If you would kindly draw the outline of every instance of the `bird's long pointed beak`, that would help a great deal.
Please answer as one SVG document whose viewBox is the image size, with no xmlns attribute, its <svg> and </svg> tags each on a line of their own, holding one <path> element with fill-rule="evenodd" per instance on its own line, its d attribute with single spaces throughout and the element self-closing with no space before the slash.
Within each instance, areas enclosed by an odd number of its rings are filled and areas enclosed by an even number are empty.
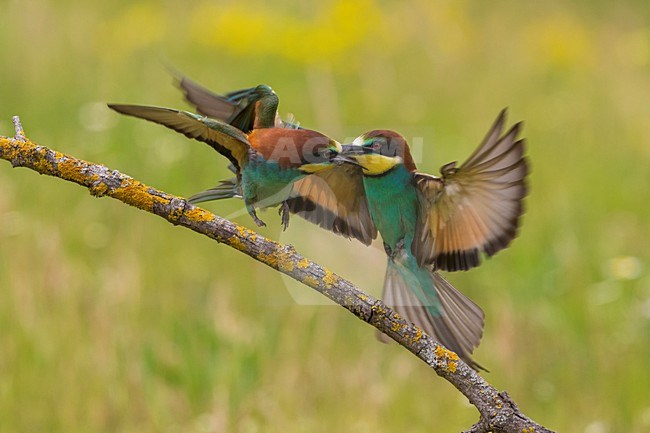
<svg viewBox="0 0 650 433">
<path fill-rule="evenodd" d="M 331 161 L 336 164 L 340 165 L 345 163 L 357 166 L 362 167 L 360 163 L 354 158 L 345 155 L 339 154 L 337 156 L 333 157 Z"/>
<path fill-rule="evenodd" d="M 340 165 L 345 163 L 362 167 L 353 155 L 359 155 L 363 154 L 363 150 L 358 146 L 351 144 L 341 145 L 341 151 L 337 155 L 332 158 L 331 162 L 335 163 Z"/>
</svg>

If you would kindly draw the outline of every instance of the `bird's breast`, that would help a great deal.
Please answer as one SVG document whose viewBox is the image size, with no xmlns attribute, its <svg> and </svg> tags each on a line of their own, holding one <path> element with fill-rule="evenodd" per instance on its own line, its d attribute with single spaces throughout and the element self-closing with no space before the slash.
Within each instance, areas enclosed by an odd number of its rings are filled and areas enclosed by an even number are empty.
<svg viewBox="0 0 650 433">
<path fill-rule="evenodd" d="M 364 182 L 370 213 L 374 223 L 382 238 L 387 245 L 394 248 L 401 239 L 410 245 L 413 235 L 417 218 L 417 193 L 411 183 L 405 181 L 400 174 L 390 174 L 383 177 L 364 177 Z"/>
</svg>

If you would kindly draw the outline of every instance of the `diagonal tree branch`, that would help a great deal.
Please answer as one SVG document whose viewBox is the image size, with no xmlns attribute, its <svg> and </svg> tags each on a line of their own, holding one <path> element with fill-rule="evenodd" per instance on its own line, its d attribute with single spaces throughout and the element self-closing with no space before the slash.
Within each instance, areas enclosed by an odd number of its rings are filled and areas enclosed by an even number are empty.
<svg viewBox="0 0 650 433">
<path fill-rule="evenodd" d="M 505 392 L 500 392 L 488 383 L 455 354 L 434 341 L 417 327 L 405 321 L 381 301 L 366 294 L 348 281 L 297 253 L 293 247 L 272 241 L 248 229 L 188 203 L 185 199 L 157 190 L 115 170 L 69 156 L 34 143 L 26 138 L 17 115 L 14 119 L 15 133 L 13 138 L 0 136 L 0 158 L 7 160 L 15 167 L 27 167 L 37 172 L 67 180 L 88 188 L 91 194 L 98 197 L 107 196 L 161 217 L 173 224 L 183 226 L 234 248 L 316 290 L 389 336 L 431 367 L 435 372 L 455 386 L 480 412 L 480 420 L 467 433 L 501 432 L 514 433 L 552 432 L 522 414 L 518 407 Z"/>
</svg>

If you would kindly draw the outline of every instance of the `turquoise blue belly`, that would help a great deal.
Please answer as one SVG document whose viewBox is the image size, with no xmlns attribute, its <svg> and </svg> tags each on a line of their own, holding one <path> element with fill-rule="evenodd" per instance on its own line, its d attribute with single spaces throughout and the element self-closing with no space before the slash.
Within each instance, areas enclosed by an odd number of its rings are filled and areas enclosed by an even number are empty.
<svg viewBox="0 0 650 433">
<path fill-rule="evenodd" d="M 255 202 L 257 207 L 261 208 L 274 206 L 279 204 L 288 198 L 291 191 L 291 185 L 295 182 L 306 175 L 298 169 L 292 168 L 282 169 L 277 162 L 261 162 L 259 163 L 252 163 L 245 167 L 242 173 L 242 192 L 247 202 Z"/>
<path fill-rule="evenodd" d="M 411 248 L 417 217 L 417 192 L 411 182 L 413 176 L 405 169 L 398 167 L 392 173 L 379 177 L 365 177 L 364 182 L 371 216 L 384 242 L 391 250 L 392 254 L 387 265 L 393 267 L 399 272 L 408 290 L 412 291 L 423 305 L 427 306 L 430 314 L 437 317 L 440 313 L 440 304 L 438 300 L 431 276 L 431 271 L 425 267 L 419 267 L 415 258 L 411 252 Z"/>
</svg>

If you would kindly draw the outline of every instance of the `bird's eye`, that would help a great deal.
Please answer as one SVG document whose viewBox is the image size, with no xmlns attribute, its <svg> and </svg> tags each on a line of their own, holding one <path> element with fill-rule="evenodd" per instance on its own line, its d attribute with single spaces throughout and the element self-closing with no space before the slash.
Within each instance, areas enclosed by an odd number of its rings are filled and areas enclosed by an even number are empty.
<svg viewBox="0 0 650 433">
<path fill-rule="evenodd" d="M 324 160 L 330 159 L 333 155 L 335 151 L 333 149 L 329 148 L 319 148 L 316 153 L 316 157 L 320 159 L 326 159 Z"/>
<path fill-rule="evenodd" d="M 382 140 L 378 139 L 368 140 L 364 145 L 364 147 L 367 148 L 377 151 L 381 150 L 382 146 Z"/>
</svg>

